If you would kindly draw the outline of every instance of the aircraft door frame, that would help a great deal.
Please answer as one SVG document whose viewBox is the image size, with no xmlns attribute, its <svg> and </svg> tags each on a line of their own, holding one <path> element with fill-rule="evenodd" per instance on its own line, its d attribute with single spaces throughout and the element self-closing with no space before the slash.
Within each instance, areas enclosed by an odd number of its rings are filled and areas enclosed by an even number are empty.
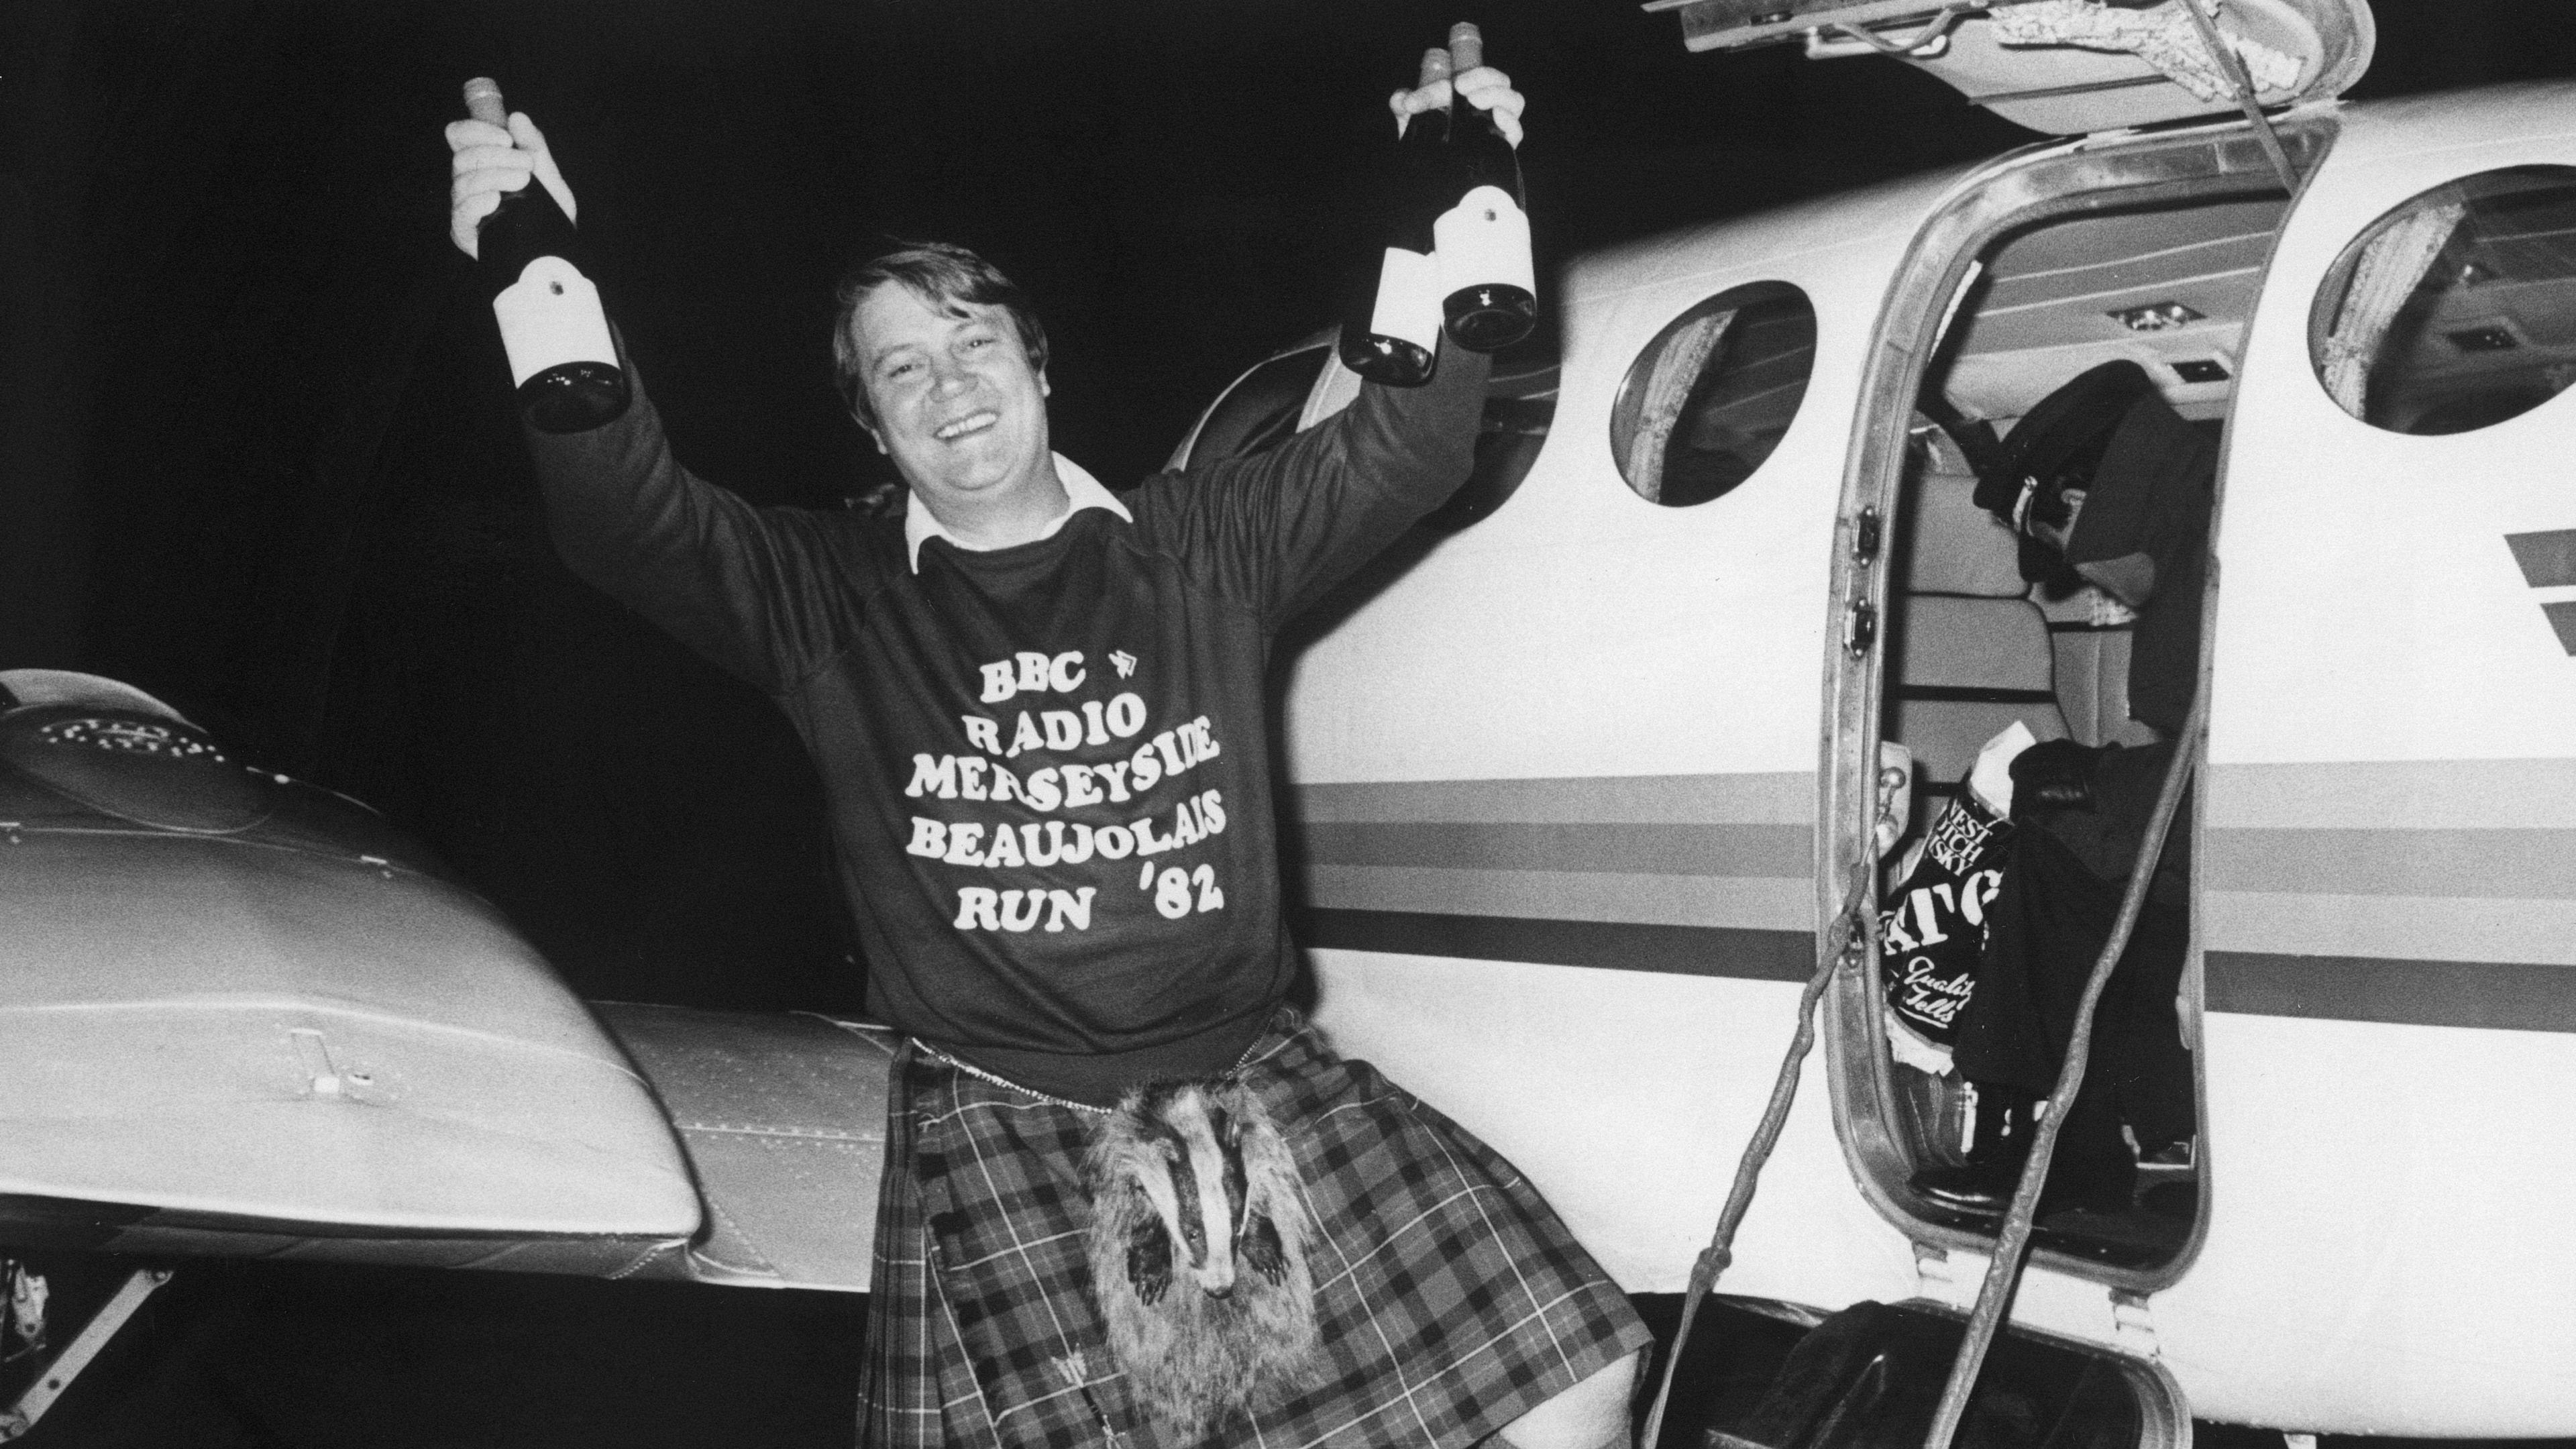
<svg viewBox="0 0 2576 1449">
<path fill-rule="evenodd" d="M 1890 288 L 1862 388 L 1836 534 L 1831 593 L 1838 621 L 1826 660 L 1818 841 L 1818 918 L 1830 921 L 1845 908 L 1839 894 L 1870 842 L 1887 647 L 1880 628 L 1892 603 L 1883 542 L 1874 553 L 1862 546 L 1887 534 L 1898 502 L 1913 404 L 1954 305 L 1987 247 L 2005 233 L 2040 221 L 2104 211 L 2278 191 L 2278 182 L 2254 136 L 2240 123 L 2142 137 L 2124 134 L 2025 152 L 1968 179 L 1922 228 Z M 1898 1112 L 1884 1069 L 1888 1048 L 1870 972 L 1844 971 L 1828 995 L 1826 1040 L 1836 1116 L 1849 1169 L 1873 1207 L 1917 1242 L 1919 1253 L 1990 1253 L 1991 1235 L 1935 1224 L 1916 1216 L 1891 1186 L 1905 1179 L 1910 1153 L 1892 1132 Z M 2134 1296 L 2157 1292 L 2190 1270 L 2199 1232 L 2192 1246 L 2152 1269 L 2119 1268 L 2040 1249 L 2032 1265 Z M 2019 1309 L 2025 1319 L 2095 1339 L 2118 1332 L 2098 1293 L 2070 1295 L 2026 1288 Z M 2304 175 L 2313 171 L 2338 134 L 2333 113 L 2323 110 L 2276 122 L 2278 134 Z M 2187 991 L 2199 977 L 2196 944 L 2184 976 Z M 1973 1297 L 1974 1277 L 1950 1290 Z"/>
</svg>

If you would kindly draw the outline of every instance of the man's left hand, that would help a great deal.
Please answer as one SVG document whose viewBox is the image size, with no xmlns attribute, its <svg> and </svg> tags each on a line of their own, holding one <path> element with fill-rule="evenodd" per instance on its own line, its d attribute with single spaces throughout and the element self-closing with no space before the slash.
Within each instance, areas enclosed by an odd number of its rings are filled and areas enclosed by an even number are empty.
<svg viewBox="0 0 2576 1449">
<path fill-rule="evenodd" d="M 1490 111 L 1501 134 L 1516 147 L 1524 137 L 1521 118 L 1527 99 L 1512 88 L 1510 77 L 1492 66 L 1478 66 L 1450 79 L 1412 90 L 1397 91 L 1390 98 L 1390 108 L 1400 120 L 1420 112 L 1449 106 L 1453 94 L 1478 108 Z"/>
</svg>

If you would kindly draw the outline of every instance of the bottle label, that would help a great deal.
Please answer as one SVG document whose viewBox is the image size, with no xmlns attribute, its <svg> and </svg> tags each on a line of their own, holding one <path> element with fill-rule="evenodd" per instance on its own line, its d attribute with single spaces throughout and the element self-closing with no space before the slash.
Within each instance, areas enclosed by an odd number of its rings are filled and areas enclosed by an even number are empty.
<svg viewBox="0 0 2576 1449">
<path fill-rule="evenodd" d="M 1407 342 L 1435 354 L 1443 322 L 1442 302 L 1448 290 L 1434 258 L 1405 248 L 1389 247 L 1384 252 L 1370 323 L 1371 333 Z"/>
<path fill-rule="evenodd" d="M 1535 295 L 1529 224 L 1525 214 L 1509 193 L 1497 186 L 1485 185 L 1470 190 L 1434 223 L 1435 255 L 1446 280 L 1444 295 L 1475 285 L 1498 284 L 1514 286 Z"/>
<path fill-rule="evenodd" d="M 616 365 L 616 354 L 596 287 L 570 263 L 557 256 L 543 256 L 531 261 L 514 284 L 495 295 L 493 305 L 510 365 L 514 387 L 547 370 L 568 363 L 588 361 Z"/>
</svg>

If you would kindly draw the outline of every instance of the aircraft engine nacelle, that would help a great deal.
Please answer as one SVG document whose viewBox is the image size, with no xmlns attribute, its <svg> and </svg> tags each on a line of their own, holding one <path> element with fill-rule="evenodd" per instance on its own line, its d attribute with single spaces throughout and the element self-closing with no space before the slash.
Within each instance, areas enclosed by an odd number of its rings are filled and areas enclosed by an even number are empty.
<svg viewBox="0 0 2576 1449">
<path fill-rule="evenodd" d="M 621 1272 L 694 1236 L 702 1215 L 687 1163 L 648 1087 L 583 1006 L 496 913 L 378 815 L 329 791 L 245 766 L 181 715 L 138 691 L 94 676 L 24 669 L 0 674 L 0 1109 L 0 1241 L 37 1247 L 218 1253 L 588 1273 Z"/>
</svg>

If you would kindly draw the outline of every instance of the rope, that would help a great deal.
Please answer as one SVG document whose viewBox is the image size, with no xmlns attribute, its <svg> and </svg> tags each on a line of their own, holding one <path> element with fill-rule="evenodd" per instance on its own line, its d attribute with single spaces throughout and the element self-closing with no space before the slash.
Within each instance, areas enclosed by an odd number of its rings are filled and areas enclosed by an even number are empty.
<svg viewBox="0 0 2576 1449">
<path fill-rule="evenodd" d="M 1855 25 L 1835 24 L 1830 28 L 1839 35 L 1865 44 L 1885 55 L 1900 59 L 1910 58 L 1918 53 L 1932 54 L 1935 43 L 1944 39 L 1959 19 L 1964 7 L 1959 4 L 1945 7 L 1909 39 L 1894 40 Z"/>
<path fill-rule="evenodd" d="M 2151 817 L 2115 923 L 2080 997 L 2058 1082 L 2050 1095 L 2046 1117 L 2040 1122 L 1924 1449 L 1950 1449 L 1985 1359 L 2019 1284 L 2033 1229 L 2037 1203 L 2061 1128 L 2081 1087 L 2088 1066 L 2092 1024 L 2100 998 L 2131 937 L 2192 769 L 2191 762 L 2206 724 L 2207 691 L 2196 697 Z"/>
<path fill-rule="evenodd" d="M 2240 54 L 2223 40 L 2215 23 L 2194 0 L 2185 0 L 2181 8 L 2191 18 L 2203 43 L 2225 76 L 2232 81 L 2240 108 L 2251 124 L 2259 143 L 2287 193 L 2296 198 L 2299 176 L 2257 101 L 2251 78 Z"/>
<path fill-rule="evenodd" d="M 1794 1099 L 1802 1067 L 1815 1039 L 1815 1006 L 1837 971 L 1859 946 L 1875 939 L 1876 911 L 1870 875 L 1875 862 L 1865 848 L 1851 875 L 1843 912 L 1835 919 L 1817 968 L 1801 992 L 1796 1032 L 1777 1075 L 1765 1113 L 1741 1157 L 1710 1245 L 1696 1259 L 1674 1341 L 1668 1354 L 1640 1444 L 1648 1449 L 1658 1445 L 1669 1396 L 1694 1317 L 1717 1278 L 1732 1264 L 1732 1242 L 1750 1204 L 1758 1178 L 1781 1134 Z"/>
</svg>

